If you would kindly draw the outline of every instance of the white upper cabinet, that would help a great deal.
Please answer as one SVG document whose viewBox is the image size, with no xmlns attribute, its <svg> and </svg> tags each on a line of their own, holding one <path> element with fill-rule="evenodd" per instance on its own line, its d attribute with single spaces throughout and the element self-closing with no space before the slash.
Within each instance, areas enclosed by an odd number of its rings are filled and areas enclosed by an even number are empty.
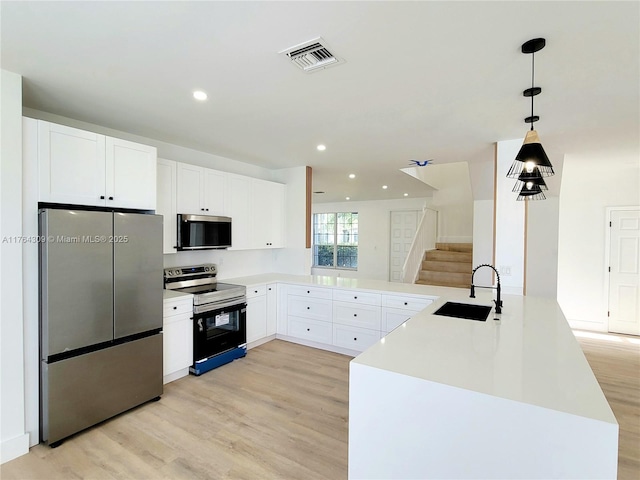
<svg viewBox="0 0 640 480">
<path fill-rule="evenodd" d="M 154 210 L 156 206 L 156 148 L 39 120 L 38 129 L 39 201 L 44 202 Z"/>
<path fill-rule="evenodd" d="M 232 219 L 232 241 L 233 249 L 259 249 L 280 248 L 284 247 L 284 227 L 285 185 L 264 180 L 252 178 L 240 175 L 228 174 L 227 184 L 229 215 Z"/>
<path fill-rule="evenodd" d="M 282 248 L 284 245 L 284 218 L 285 196 L 285 185 L 258 179 L 252 179 L 253 208 L 254 248 Z"/>
<path fill-rule="evenodd" d="M 157 148 L 111 137 L 106 137 L 106 186 L 107 206 L 152 210 L 156 210 L 156 174 Z"/>
<path fill-rule="evenodd" d="M 163 253 L 168 254 L 177 252 L 175 247 L 177 239 L 176 180 L 177 177 L 176 172 L 177 167 L 175 161 L 167 160 L 159 158 L 157 164 L 157 204 L 156 213 L 163 216 Z"/>
<path fill-rule="evenodd" d="M 39 196 L 39 201 L 44 202 L 102 206 L 106 205 L 105 186 L 105 136 L 73 128 L 42 121 L 38 121 L 38 138 L 33 140 L 38 142 Z"/>
<path fill-rule="evenodd" d="M 227 215 L 227 210 L 225 203 L 225 173 L 211 169 L 196 166 L 182 163 L 178 163 L 177 172 L 177 207 L 178 213 L 185 214 L 220 215 Z"/>
<path fill-rule="evenodd" d="M 227 186 L 228 214 L 232 219 L 232 249 L 249 249 L 254 248 L 252 206 L 252 187 L 251 178 L 245 176 L 233 174 L 228 174 L 227 179 Z"/>
</svg>

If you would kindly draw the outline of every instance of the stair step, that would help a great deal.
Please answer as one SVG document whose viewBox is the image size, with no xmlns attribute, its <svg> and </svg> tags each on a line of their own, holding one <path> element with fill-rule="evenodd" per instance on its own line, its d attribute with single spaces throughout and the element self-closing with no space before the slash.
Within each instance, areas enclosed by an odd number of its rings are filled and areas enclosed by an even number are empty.
<svg viewBox="0 0 640 480">
<path fill-rule="evenodd" d="M 451 272 L 466 273 L 470 274 L 472 271 L 472 266 L 471 262 L 438 261 L 430 260 L 426 260 L 422 262 L 422 270 L 426 270 L 446 272 Z"/>
<path fill-rule="evenodd" d="M 473 244 L 471 243 L 436 243 L 436 249 L 446 251 L 451 251 L 471 253 L 472 252 Z"/>
<path fill-rule="evenodd" d="M 444 272 L 436 271 L 429 271 L 421 270 L 419 274 L 419 280 L 430 282 L 443 282 L 449 284 L 463 285 L 468 287 L 471 283 L 471 273 Z"/>
<path fill-rule="evenodd" d="M 415 283 L 417 284 L 435 286 L 451 287 L 469 289 L 470 285 L 464 284 L 460 284 L 453 282 L 443 282 L 445 281 L 439 282 L 435 281 L 417 280 Z"/>
<path fill-rule="evenodd" d="M 430 250 L 425 253 L 424 260 L 430 261 L 451 262 L 465 262 L 472 263 L 472 253 L 468 252 L 445 251 L 441 250 Z"/>
</svg>

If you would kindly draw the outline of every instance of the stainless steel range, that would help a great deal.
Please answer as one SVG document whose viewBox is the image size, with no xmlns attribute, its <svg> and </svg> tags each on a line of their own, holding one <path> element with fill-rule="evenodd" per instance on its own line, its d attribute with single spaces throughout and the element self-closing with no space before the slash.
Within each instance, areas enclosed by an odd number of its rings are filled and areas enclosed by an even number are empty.
<svg viewBox="0 0 640 480">
<path fill-rule="evenodd" d="M 190 368 L 191 373 L 199 375 L 219 366 L 246 355 L 246 287 L 242 286 L 217 282 L 217 268 L 215 264 L 203 264 L 193 266 L 168 268 L 164 270 L 164 284 L 166 289 L 193 294 L 193 364 Z"/>
</svg>

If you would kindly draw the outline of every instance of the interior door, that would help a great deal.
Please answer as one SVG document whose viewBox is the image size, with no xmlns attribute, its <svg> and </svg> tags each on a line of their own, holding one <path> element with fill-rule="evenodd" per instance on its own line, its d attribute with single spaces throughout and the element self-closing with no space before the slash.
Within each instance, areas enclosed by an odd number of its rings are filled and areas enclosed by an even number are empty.
<svg viewBox="0 0 640 480">
<path fill-rule="evenodd" d="M 633 210 L 612 210 L 610 218 L 610 232 L 609 321 L 608 330 L 611 332 L 640 335 L 640 209 Z"/>
<path fill-rule="evenodd" d="M 390 221 L 390 249 L 389 280 L 392 282 L 402 282 L 402 271 L 404 263 L 414 238 L 417 228 L 417 224 L 419 216 L 419 211 L 392 211 Z"/>
</svg>

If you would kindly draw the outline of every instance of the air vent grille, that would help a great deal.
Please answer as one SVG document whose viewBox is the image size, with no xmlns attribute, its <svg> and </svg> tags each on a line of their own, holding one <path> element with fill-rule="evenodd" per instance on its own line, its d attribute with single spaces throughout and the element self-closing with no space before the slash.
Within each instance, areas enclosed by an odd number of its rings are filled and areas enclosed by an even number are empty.
<svg viewBox="0 0 640 480">
<path fill-rule="evenodd" d="M 320 37 L 310 41 L 291 47 L 280 52 L 285 54 L 295 66 L 308 73 L 344 62 L 331 53 Z"/>
</svg>

